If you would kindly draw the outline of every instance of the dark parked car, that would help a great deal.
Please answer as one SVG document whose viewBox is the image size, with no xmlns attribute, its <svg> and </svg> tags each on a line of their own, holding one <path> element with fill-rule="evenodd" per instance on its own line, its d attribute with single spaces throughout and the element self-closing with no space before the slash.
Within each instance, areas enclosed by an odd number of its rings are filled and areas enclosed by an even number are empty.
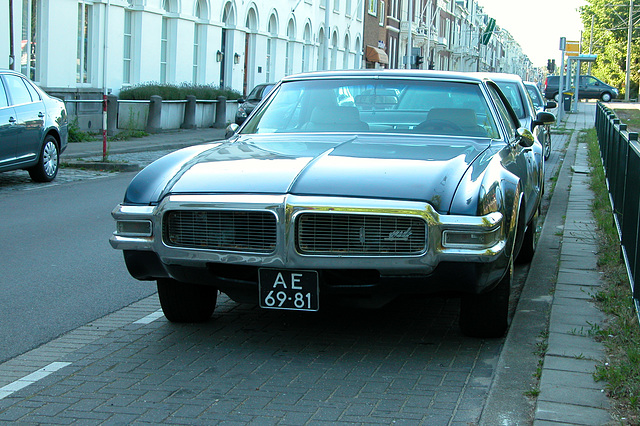
<svg viewBox="0 0 640 426">
<path fill-rule="evenodd" d="M 545 111 L 558 107 L 555 101 L 547 101 L 543 96 L 537 84 L 533 82 L 524 82 L 525 88 L 526 88 L 535 108 L 537 112 Z M 551 127 L 549 123 L 544 126 L 543 145 L 543 151 L 545 160 L 549 159 L 551 152 Z"/>
<path fill-rule="evenodd" d="M 549 157 L 551 150 L 550 144 L 546 144 L 548 134 L 550 138 L 550 124 L 555 121 L 555 116 L 550 113 L 544 113 L 549 117 L 553 117 L 553 120 L 547 121 L 545 125 L 541 126 L 537 118 L 539 113 L 535 107 L 520 76 L 514 74 L 494 73 L 487 74 L 487 76 L 496 82 L 507 98 L 519 119 L 522 127 L 532 130 L 537 127 L 539 131 L 536 136 L 543 147 L 543 153 L 545 160 Z"/>
<path fill-rule="evenodd" d="M 460 330 L 471 336 L 502 336 L 507 328 L 509 297 L 515 258 L 530 262 L 536 246 L 536 225 L 544 182 L 542 149 L 535 136 L 544 120 L 554 119 L 550 113 L 540 113 L 533 131 L 522 126 L 503 93 L 494 82 L 480 76 L 417 70 L 316 72 L 284 78 L 229 140 L 181 149 L 144 168 L 130 183 L 122 203 L 112 211 L 117 227 L 109 242 L 114 248 L 123 250 L 127 268 L 136 279 L 156 281 L 161 305 L 167 319 L 176 322 L 206 321 L 213 315 L 219 290 L 237 301 L 253 303 L 267 309 L 317 311 L 329 300 L 349 305 L 377 307 L 401 295 L 460 294 Z M 345 92 L 353 96 L 353 105 L 339 106 Z M 392 108 L 386 100 L 390 89 L 398 94 Z"/>
<path fill-rule="evenodd" d="M 255 86 L 249 94 L 246 99 L 241 98 L 238 100 L 239 104 L 235 117 L 235 121 L 238 125 L 242 124 L 254 109 L 269 92 L 274 87 L 275 83 L 263 83 Z"/>
<path fill-rule="evenodd" d="M 27 170 L 34 181 L 45 182 L 53 180 L 56 176 L 58 171 L 60 154 L 66 149 L 68 137 L 68 126 L 65 105 L 61 100 L 49 96 L 20 73 L 8 70 L 0 70 L 0 171 L 23 169 Z"/>
<path fill-rule="evenodd" d="M 579 99 L 599 99 L 605 102 L 608 102 L 618 97 L 619 93 L 618 89 L 603 82 L 595 77 L 588 75 L 581 75 L 579 79 L 579 84 L 578 93 Z M 552 99 L 559 103 L 559 76 L 555 75 L 551 75 L 546 78 L 545 83 L 544 94 L 547 99 Z M 574 91 L 575 89 L 568 88 L 566 80 L 565 81 L 564 86 L 566 90 Z"/>
</svg>

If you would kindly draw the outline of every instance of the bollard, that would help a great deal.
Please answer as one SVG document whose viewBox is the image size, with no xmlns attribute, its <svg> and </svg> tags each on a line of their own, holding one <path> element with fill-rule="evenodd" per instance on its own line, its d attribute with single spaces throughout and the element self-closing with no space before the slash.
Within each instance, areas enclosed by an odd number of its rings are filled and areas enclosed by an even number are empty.
<svg viewBox="0 0 640 426">
<path fill-rule="evenodd" d="M 107 136 L 113 136 L 117 133 L 118 111 L 118 99 L 116 95 L 107 95 Z"/>
<path fill-rule="evenodd" d="M 184 117 L 183 122 L 181 126 L 182 129 L 193 129 L 197 127 L 195 122 L 196 108 L 196 97 L 193 95 L 188 95 L 186 98 L 187 102 L 185 106 Z"/>
<path fill-rule="evenodd" d="M 161 121 L 162 99 L 159 95 L 152 95 L 150 98 L 149 108 L 149 112 L 146 126 L 145 131 L 149 133 L 156 133 L 160 132 L 161 128 Z"/>
<path fill-rule="evenodd" d="M 216 115 L 215 122 L 213 128 L 226 128 L 226 97 L 222 96 L 217 97 L 216 111 Z"/>
</svg>

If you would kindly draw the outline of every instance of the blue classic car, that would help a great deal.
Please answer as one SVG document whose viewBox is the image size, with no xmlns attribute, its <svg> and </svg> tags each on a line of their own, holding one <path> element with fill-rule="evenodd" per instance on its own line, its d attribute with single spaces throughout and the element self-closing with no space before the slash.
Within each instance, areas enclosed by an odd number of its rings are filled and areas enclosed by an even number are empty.
<svg viewBox="0 0 640 426">
<path fill-rule="evenodd" d="M 517 117 L 497 85 L 484 77 L 463 74 L 412 70 L 375 71 L 365 70 L 302 74 L 285 78 L 271 91 L 245 123 L 226 140 L 186 148 L 163 157 L 140 172 L 129 185 L 122 203 L 112 212 L 117 228 L 110 240 L 113 247 L 122 250 L 129 272 L 139 280 L 156 280 L 161 306 L 169 322 L 208 321 L 215 308 L 218 291 L 237 301 L 258 304 L 261 308 L 317 311 L 328 301 L 346 302 L 346 306 L 381 306 L 399 295 L 453 293 L 461 295 L 460 328 L 469 336 L 502 336 L 508 327 L 508 307 L 514 260 L 531 261 L 536 245 L 536 226 L 543 187 L 543 151 L 534 133 L 553 115 L 539 112 L 533 130 L 521 128 Z"/>
</svg>

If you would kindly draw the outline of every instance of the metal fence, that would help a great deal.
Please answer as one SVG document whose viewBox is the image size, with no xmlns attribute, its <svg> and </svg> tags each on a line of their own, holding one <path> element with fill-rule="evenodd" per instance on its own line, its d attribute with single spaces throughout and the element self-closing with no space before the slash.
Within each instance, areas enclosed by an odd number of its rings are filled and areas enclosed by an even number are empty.
<svg viewBox="0 0 640 426">
<path fill-rule="evenodd" d="M 603 104 L 598 102 L 595 121 L 596 129 L 612 207 L 628 275 L 630 280 L 635 306 L 640 319 L 640 286 L 637 282 L 639 278 L 640 270 L 640 148 L 637 132 L 628 132 L 626 124 L 622 124 L 614 112 Z"/>
</svg>

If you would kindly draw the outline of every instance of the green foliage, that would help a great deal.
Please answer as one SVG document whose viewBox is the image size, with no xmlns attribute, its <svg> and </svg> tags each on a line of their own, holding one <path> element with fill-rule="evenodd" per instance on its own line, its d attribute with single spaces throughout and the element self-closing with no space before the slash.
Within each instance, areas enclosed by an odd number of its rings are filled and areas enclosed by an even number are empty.
<svg viewBox="0 0 640 426">
<path fill-rule="evenodd" d="M 621 259 L 617 230 L 613 221 L 611 207 L 595 129 L 591 129 L 582 136 L 588 144 L 589 160 L 591 167 L 591 187 L 595 196 L 592 210 L 597 223 L 599 240 L 598 265 L 605 280 L 604 286 L 594 297 L 600 309 L 610 317 L 608 321 L 602 328 L 593 326 L 590 333 L 605 344 L 608 361 L 596 367 L 595 379 L 606 381 L 606 388 L 609 396 L 615 400 L 617 415 L 626 421 L 620 424 L 638 424 L 640 418 L 640 328 L 631 293 L 625 266 Z"/>
<path fill-rule="evenodd" d="M 90 133 L 82 131 L 79 126 L 77 119 L 76 119 L 68 123 L 68 142 L 80 142 L 91 141 L 95 140 L 95 136 Z"/>
<path fill-rule="evenodd" d="M 228 99 L 233 100 L 242 97 L 240 93 L 231 89 L 216 87 L 212 85 L 199 85 L 183 83 L 178 85 L 172 84 L 161 84 L 150 82 L 127 88 L 120 90 L 119 98 L 123 100 L 149 100 L 152 95 L 158 95 L 164 100 L 184 100 L 189 95 L 193 95 L 199 100 L 215 100 L 220 96 L 224 96 Z"/>
<path fill-rule="evenodd" d="M 628 31 L 629 1 L 614 3 L 608 0 L 587 0 L 587 4 L 580 8 L 581 16 L 584 25 L 583 38 L 583 46 L 590 46 L 591 42 L 591 29 L 593 16 L 593 48 L 592 53 L 599 55 L 592 68 L 592 74 L 597 77 L 621 90 L 621 98 L 625 89 L 626 75 L 626 58 Z M 631 49 L 631 71 L 630 75 L 631 83 L 630 98 L 637 98 L 640 81 L 640 44 L 636 41 L 640 39 L 640 27 L 636 24 L 633 29 Z M 640 4 L 635 5 L 634 17 L 638 15 Z M 587 50 L 583 47 L 583 54 Z"/>
</svg>

